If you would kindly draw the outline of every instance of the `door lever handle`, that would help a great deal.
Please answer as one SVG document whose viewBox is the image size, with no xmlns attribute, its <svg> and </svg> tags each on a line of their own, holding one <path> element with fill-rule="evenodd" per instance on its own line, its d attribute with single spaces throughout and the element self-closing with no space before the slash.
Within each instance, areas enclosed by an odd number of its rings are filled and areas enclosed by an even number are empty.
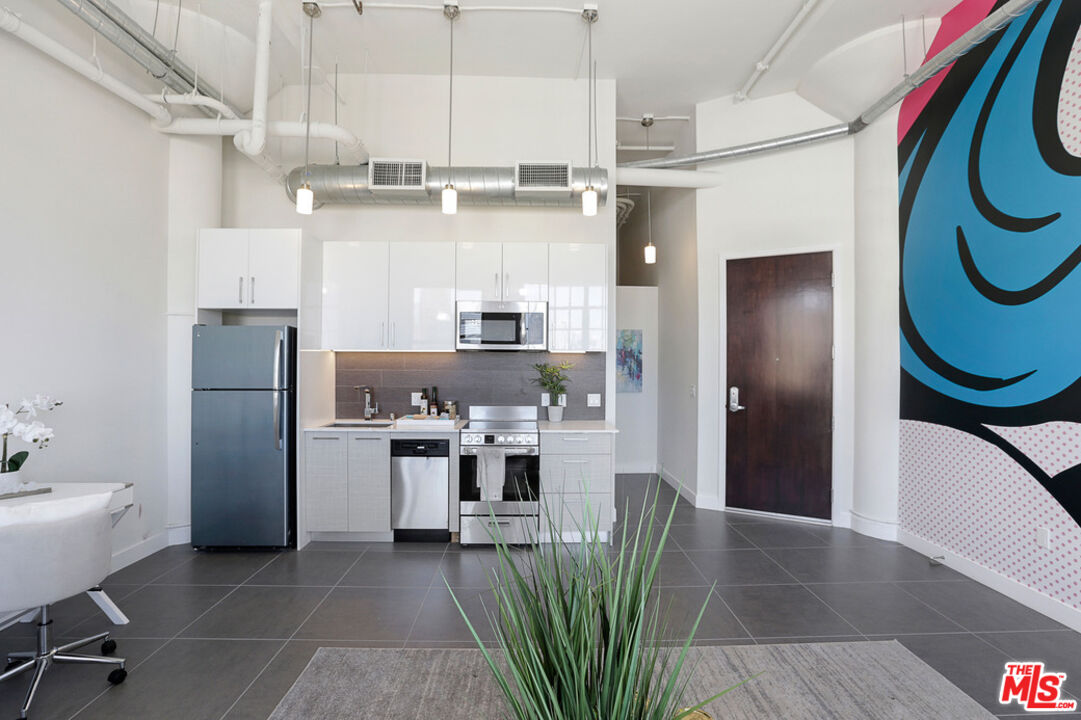
<svg viewBox="0 0 1081 720">
<path fill-rule="evenodd" d="M 731 386 L 729 390 L 728 408 L 730 412 L 735 413 L 746 409 L 746 407 L 739 404 L 739 388 L 736 386 Z"/>
</svg>

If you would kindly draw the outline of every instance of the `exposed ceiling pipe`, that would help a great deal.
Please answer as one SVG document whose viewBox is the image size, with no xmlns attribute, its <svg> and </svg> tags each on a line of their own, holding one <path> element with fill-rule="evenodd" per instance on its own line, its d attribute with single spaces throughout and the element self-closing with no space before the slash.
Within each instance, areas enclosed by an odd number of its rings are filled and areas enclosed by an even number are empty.
<svg viewBox="0 0 1081 720">
<path fill-rule="evenodd" d="M 245 119 L 224 119 L 178 118 L 160 129 L 165 133 L 187 135 L 202 135 L 237 136 L 252 129 L 252 121 Z M 367 163 L 368 154 L 362 141 L 347 129 L 333 124 L 313 122 L 311 126 L 311 137 L 333 141 L 339 143 L 341 151 L 350 155 L 352 160 L 360 164 Z M 265 130 L 270 136 L 281 137 L 301 138 L 305 137 L 306 124 L 302 122 L 286 121 L 268 121 Z"/>
<path fill-rule="evenodd" d="M 168 94 L 163 91 L 161 94 L 149 94 L 144 96 L 149 100 L 166 106 L 171 105 L 182 105 L 208 108 L 228 119 L 238 119 L 238 116 L 232 108 L 216 99 L 194 93 L 180 94 Z"/>
<path fill-rule="evenodd" d="M 368 167 L 364 165 L 311 165 L 307 177 L 304 167 L 298 167 L 289 174 L 285 184 L 287 195 L 295 202 L 295 190 L 307 181 L 321 202 L 329 204 L 401 205 L 433 206 L 440 205 L 442 189 L 451 181 L 457 190 L 459 205 L 479 206 L 580 207 L 582 193 L 586 188 L 587 173 L 583 169 L 571 170 L 572 188 L 570 193 L 554 193 L 547 197 L 534 194 L 524 197 L 516 192 L 515 167 L 428 167 L 425 187 L 409 190 L 370 189 L 368 182 Z M 601 168 L 593 168 L 591 183 L 598 192 L 599 204 L 604 205 L 608 191 L 608 172 Z"/>
<path fill-rule="evenodd" d="M 142 66 L 153 76 L 178 93 L 188 93 L 196 88 L 196 74 L 168 48 L 109 0 L 57 0 L 60 4 L 67 8 Z M 199 92 L 212 97 L 221 97 L 220 92 L 204 80 L 199 79 Z"/>
<path fill-rule="evenodd" d="M 684 188 L 697 189 L 715 187 L 722 183 L 720 174 L 704 171 L 694 171 L 617 167 L 615 171 L 615 181 L 617 186 L 630 186 Z"/>
<path fill-rule="evenodd" d="M 756 65 L 754 70 L 742 87 L 736 94 L 734 98 L 734 102 L 741 102 L 746 99 L 753 88 L 759 80 L 770 68 L 775 58 L 799 29 L 816 6 L 820 0 L 806 0 L 800 10 L 760 61 Z"/>
<path fill-rule="evenodd" d="M 270 61 L 270 51 L 272 31 L 272 0 L 262 0 L 259 5 L 258 26 L 256 41 L 256 55 L 252 112 L 251 117 L 251 127 L 234 136 L 234 145 L 242 152 L 250 156 L 260 154 L 265 150 L 267 133 L 267 108 L 269 93 Z"/>
<path fill-rule="evenodd" d="M 637 161 L 623 164 L 619 168 L 650 168 L 654 169 L 683 167 L 721 160 L 729 160 L 831 139 L 848 135 L 852 132 L 849 124 L 840 124 L 812 131 L 754 142 L 736 146 L 678 157 Z"/>
<path fill-rule="evenodd" d="M 8 32 L 123 99 L 151 116 L 158 126 L 167 125 L 173 119 L 168 110 L 111 76 L 103 72 L 99 66 L 86 60 L 72 51 L 25 23 L 16 15 L 6 8 L 0 8 L 0 28 Z"/>
<path fill-rule="evenodd" d="M 1041 0 L 1010 0 L 936 55 L 851 122 L 778 138 L 738 146 L 703 152 L 681 157 L 638 161 L 622 164 L 620 168 L 675 168 L 754 155 L 832 139 L 860 132 L 914 90 L 1025 12 Z"/>
</svg>

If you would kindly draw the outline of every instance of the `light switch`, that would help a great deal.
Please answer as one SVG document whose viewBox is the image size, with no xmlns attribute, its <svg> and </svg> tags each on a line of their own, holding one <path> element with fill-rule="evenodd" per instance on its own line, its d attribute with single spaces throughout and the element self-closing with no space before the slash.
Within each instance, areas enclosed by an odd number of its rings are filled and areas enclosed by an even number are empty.
<svg viewBox="0 0 1081 720">
<path fill-rule="evenodd" d="M 1051 549 L 1051 534 L 1049 528 L 1041 527 L 1037 527 L 1037 543 L 1039 547 L 1046 549 Z"/>
<path fill-rule="evenodd" d="M 588 393 L 587 396 L 587 407 L 601 407 L 601 393 Z"/>
<path fill-rule="evenodd" d="M 411 405 L 415 407 L 419 407 L 423 405 L 422 397 L 422 393 L 418 392 L 412 392 L 411 395 Z"/>
<path fill-rule="evenodd" d="M 550 393 L 541 393 L 541 407 L 549 407 L 551 404 L 550 397 Z"/>
</svg>

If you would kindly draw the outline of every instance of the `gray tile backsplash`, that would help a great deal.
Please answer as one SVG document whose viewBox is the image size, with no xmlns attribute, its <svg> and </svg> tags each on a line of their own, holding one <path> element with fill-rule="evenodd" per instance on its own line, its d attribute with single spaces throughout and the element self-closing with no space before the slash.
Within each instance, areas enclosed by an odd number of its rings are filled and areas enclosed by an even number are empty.
<svg viewBox="0 0 1081 720">
<path fill-rule="evenodd" d="M 364 394 L 353 387 L 372 386 L 381 418 L 392 412 L 399 416 L 416 411 L 410 405 L 410 393 L 437 386 L 439 402 L 449 400 L 458 402 L 460 414 L 467 416 L 470 405 L 539 405 L 541 389 L 529 381 L 537 375 L 532 365 L 541 362 L 557 363 L 566 360 L 575 365 L 569 372 L 568 401 L 564 416 L 568 420 L 604 420 L 606 353 L 558 354 L 531 352 L 470 352 L 450 353 L 352 353 L 340 352 L 336 354 L 336 413 L 338 418 L 358 418 L 363 416 Z M 601 393 L 602 407 L 587 407 L 587 393 Z"/>
</svg>

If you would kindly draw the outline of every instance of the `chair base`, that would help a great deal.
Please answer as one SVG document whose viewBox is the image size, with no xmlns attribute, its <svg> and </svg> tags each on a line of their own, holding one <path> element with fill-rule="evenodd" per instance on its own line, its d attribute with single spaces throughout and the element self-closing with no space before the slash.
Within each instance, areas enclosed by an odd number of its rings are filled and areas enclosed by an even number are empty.
<svg viewBox="0 0 1081 720">
<path fill-rule="evenodd" d="M 118 684 L 126 678 L 125 659 L 81 654 L 71 652 L 101 640 L 115 648 L 115 642 L 108 640 L 109 633 L 102 633 L 56 647 L 50 647 L 51 643 L 50 620 L 47 606 L 41 608 L 37 634 L 38 648 L 36 652 L 17 652 L 8 655 L 9 667 L 0 676 L 0 682 L 33 670 L 32 678 L 19 716 L 20 720 L 26 720 L 32 703 L 46 671 L 54 663 L 102 664 L 117 666 L 107 677 L 111 684 Z"/>
</svg>

